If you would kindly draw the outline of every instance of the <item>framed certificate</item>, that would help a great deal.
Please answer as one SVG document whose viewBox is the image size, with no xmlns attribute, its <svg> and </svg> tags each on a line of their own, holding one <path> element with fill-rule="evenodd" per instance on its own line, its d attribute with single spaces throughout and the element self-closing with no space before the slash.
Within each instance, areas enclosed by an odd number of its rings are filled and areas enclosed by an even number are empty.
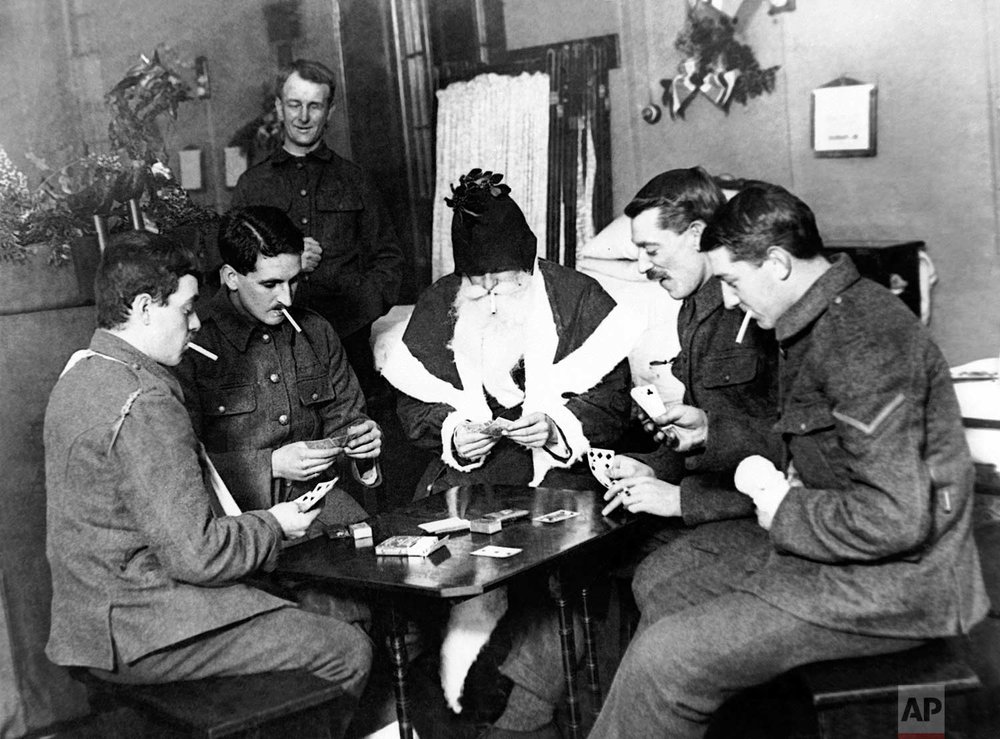
<svg viewBox="0 0 1000 739">
<path fill-rule="evenodd" d="M 877 116 L 876 111 L 877 89 L 875 85 L 843 77 L 812 91 L 812 143 L 815 157 L 860 157 L 876 155 Z"/>
</svg>

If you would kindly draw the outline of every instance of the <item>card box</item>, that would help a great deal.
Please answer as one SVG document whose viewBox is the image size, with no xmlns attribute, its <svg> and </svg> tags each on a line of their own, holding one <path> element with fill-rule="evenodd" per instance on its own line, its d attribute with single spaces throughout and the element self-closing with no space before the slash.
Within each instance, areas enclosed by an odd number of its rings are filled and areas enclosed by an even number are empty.
<svg viewBox="0 0 1000 739">
<path fill-rule="evenodd" d="M 426 557 L 447 542 L 448 537 L 438 538 L 434 536 L 399 535 L 390 537 L 379 544 L 375 548 L 375 555 L 393 556 Z"/>
</svg>

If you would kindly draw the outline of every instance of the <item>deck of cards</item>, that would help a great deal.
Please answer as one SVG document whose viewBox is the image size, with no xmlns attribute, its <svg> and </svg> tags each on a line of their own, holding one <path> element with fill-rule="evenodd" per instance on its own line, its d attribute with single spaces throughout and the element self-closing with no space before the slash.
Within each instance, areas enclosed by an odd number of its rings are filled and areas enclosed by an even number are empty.
<svg viewBox="0 0 1000 739">
<path fill-rule="evenodd" d="M 470 521 L 457 517 L 450 517 L 444 519 L 418 524 L 418 527 L 430 534 L 439 534 L 470 530 Z"/>
<path fill-rule="evenodd" d="M 392 556 L 425 557 L 446 544 L 448 536 L 439 539 L 435 536 L 393 535 L 375 546 L 375 554 L 382 556 Z"/>
<path fill-rule="evenodd" d="M 616 453 L 612 450 L 593 447 L 588 451 L 588 463 L 591 471 L 595 478 L 606 488 L 610 488 L 613 483 L 608 473 Z"/>
<path fill-rule="evenodd" d="M 542 523 L 547 524 L 557 523 L 579 515 L 579 511 L 573 511 L 565 509 L 559 509 L 540 516 L 535 517 L 531 520 Z"/>
<path fill-rule="evenodd" d="M 473 533 L 492 534 L 501 530 L 503 523 L 525 517 L 530 516 L 530 511 L 523 509 L 504 509 L 497 511 L 487 513 L 480 517 L 471 521 L 471 529 Z"/>
</svg>

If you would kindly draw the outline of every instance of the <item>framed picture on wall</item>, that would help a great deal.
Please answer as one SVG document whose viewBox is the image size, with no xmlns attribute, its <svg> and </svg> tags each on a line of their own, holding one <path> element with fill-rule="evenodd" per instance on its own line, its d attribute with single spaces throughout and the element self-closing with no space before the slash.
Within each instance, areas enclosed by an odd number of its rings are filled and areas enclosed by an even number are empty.
<svg viewBox="0 0 1000 739">
<path fill-rule="evenodd" d="M 848 78 L 842 77 L 812 91 L 812 143 L 815 157 L 863 157 L 876 155 L 877 123 L 876 107 L 877 89 L 875 85 Z"/>
</svg>

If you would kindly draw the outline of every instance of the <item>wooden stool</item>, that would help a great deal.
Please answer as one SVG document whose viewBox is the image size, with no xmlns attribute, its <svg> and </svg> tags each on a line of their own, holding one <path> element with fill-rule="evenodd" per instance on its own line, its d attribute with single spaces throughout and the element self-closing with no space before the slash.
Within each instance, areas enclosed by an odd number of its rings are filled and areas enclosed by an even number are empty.
<svg viewBox="0 0 1000 739">
<path fill-rule="evenodd" d="M 897 704 L 899 687 L 941 685 L 947 698 L 980 689 L 980 679 L 962 658 L 959 639 L 939 639 L 906 651 L 880 656 L 818 662 L 795 669 L 789 675 L 801 682 L 809 692 L 816 712 L 820 739 L 854 739 L 858 737 L 897 737 Z M 946 711 L 950 726 L 955 711 Z"/>
<path fill-rule="evenodd" d="M 101 680 L 84 670 L 73 670 L 74 677 L 85 684 L 94 710 L 102 712 L 124 705 L 156 724 L 171 728 L 178 735 L 211 739 L 241 735 L 265 736 L 272 731 L 275 736 L 288 735 L 290 722 L 310 722 L 309 736 L 328 736 L 332 710 L 350 707 L 353 701 L 338 685 L 321 679 L 305 671 L 284 671 L 148 685 L 122 685 Z"/>
</svg>

